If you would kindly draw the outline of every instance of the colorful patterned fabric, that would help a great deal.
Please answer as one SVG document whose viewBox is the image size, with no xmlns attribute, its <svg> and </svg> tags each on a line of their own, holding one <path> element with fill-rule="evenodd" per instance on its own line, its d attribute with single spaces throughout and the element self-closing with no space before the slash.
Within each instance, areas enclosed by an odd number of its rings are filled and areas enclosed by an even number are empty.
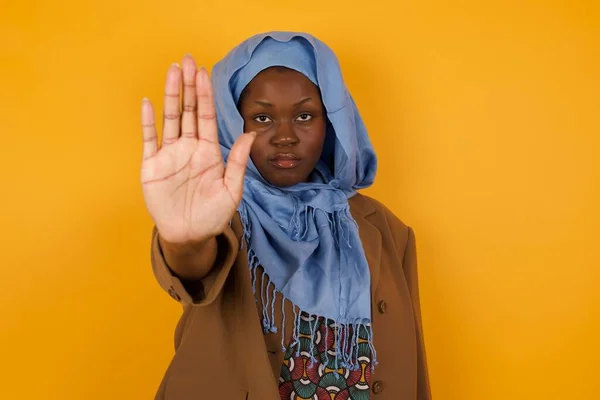
<svg viewBox="0 0 600 400">
<path fill-rule="evenodd" d="M 299 400 L 303 399 L 320 400 L 368 400 L 370 395 L 371 355 L 371 349 L 369 343 L 369 332 L 370 326 L 358 328 L 358 338 L 351 328 L 349 332 L 350 340 L 358 341 L 357 355 L 353 358 L 354 368 L 344 368 L 340 366 L 341 360 L 335 358 L 336 339 L 341 331 L 332 320 L 317 319 L 302 315 L 300 319 L 298 339 L 299 343 L 290 343 L 286 351 L 280 377 L 279 392 L 282 400 Z M 338 343 L 344 343 L 343 338 L 338 338 Z"/>
</svg>

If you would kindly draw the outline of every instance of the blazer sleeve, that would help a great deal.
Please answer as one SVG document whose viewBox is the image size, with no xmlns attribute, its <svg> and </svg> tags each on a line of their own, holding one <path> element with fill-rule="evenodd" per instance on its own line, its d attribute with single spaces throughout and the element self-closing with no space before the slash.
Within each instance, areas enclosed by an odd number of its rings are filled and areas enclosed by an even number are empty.
<svg viewBox="0 0 600 400">
<path fill-rule="evenodd" d="M 418 279 L 416 245 L 414 232 L 412 228 L 408 227 L 408 237 L 403 259 L 403 270 L 409 289 L 413 305 L 417 335 L 418 380 L 417 385 L 417 400 L 431 400 L 431 393 L 424 340 L 421 312 Z"/>
<path fill-rule="evenodd" d="M 168 293 L 173 299 L 185 305 L 194 304 L 209 304 L 215 299 L 223 287 L 237 256 L 239 249 L 239 242 L 230 226 L 221 235 L 217 236 L 218 246 L 218 251 L 216 261 L 208 275 L 201 280 L 192 282 L 187 282 L 180 279 L 168 266 L 163 255 L 159 242 L 157 229 L 153 226 L 151 244 L 151 262 L 154 275 L 162 289 Z"/>
</svg>

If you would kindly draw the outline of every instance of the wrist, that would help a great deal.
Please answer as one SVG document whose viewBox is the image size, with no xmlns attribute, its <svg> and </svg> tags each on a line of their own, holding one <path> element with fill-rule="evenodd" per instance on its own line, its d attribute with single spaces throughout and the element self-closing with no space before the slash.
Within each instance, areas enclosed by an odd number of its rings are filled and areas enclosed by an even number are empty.
<svg viewBox="0 0 600 400">
<path fill-rule="evenodd" d="M 207 246 L 207 244 L 211 241 L 211 237 L 201 240 L 191 240 L 182 242 L 178 241 L 171 241 L 164 238 L 159 232 L 158 237 L 158 241 L 160 246 L 162 250 L 170 253 L 183 254 L 193 252 L 197 252 Z"/>
</svg>

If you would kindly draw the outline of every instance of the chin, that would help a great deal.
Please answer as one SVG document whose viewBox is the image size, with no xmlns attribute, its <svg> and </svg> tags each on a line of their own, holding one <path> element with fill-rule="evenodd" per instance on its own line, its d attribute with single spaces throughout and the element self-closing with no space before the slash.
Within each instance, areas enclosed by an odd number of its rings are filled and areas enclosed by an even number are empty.
<svg viewBox="0 0 600 400">
<path fill-rule="evenodd" d="M 306 181 L 304 180 L 300 180 L 280 179 L 267 179 L 268 182 L 272 185 L 283 188 L 293 186 L 297 184 Z"/>
<path fill-rule="evenodd" d="M 283 188 L 293 186 L 299 183 L 306 182 L 308 179 L 308 177 L 301 176 L 301 177 L 296 176 L 292 176 L 286 174 L 281 174 L 280 176 L 262 176 L 272 185 Z M 281 176 L 282 175 L 288 175 L 286 176 Z"/>
<path fill-rule="evenodd" d="M 300 183 L 304 183 L 309 181 L 311 173 L 306 173 L 305 168 L 291 169 L 277 169 L 267 165 L 266 168 L 258 168 L 259 171 L 264 179 L 271 185 L 283 188 L 293 186 Z"/>
</svg>

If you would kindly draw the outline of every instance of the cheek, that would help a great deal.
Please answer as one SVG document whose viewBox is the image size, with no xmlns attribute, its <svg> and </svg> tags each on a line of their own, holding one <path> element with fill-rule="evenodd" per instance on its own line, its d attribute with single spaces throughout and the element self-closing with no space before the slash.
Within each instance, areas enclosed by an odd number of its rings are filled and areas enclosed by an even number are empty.
<svg viewBox="0 0 600 400">
<path fill-rule="evenodd" d="M 251 148 L 250 155 L 255 166 L 258 160 L 259 162 L 261 157 L 265 151 L 264 150 L 268 144 L 268 139 L 263 135 L 258 134 L 253 143 Z"/>
<path fill-rule="evenodd" d="M 321 155 L 321 152 L 323 148 L 325 139 L 325 129 L 320 130 L 314 130 L 308 133 L 305 138 L 306 143 L 314 157 L 318 159 Z"/>
</svg>

